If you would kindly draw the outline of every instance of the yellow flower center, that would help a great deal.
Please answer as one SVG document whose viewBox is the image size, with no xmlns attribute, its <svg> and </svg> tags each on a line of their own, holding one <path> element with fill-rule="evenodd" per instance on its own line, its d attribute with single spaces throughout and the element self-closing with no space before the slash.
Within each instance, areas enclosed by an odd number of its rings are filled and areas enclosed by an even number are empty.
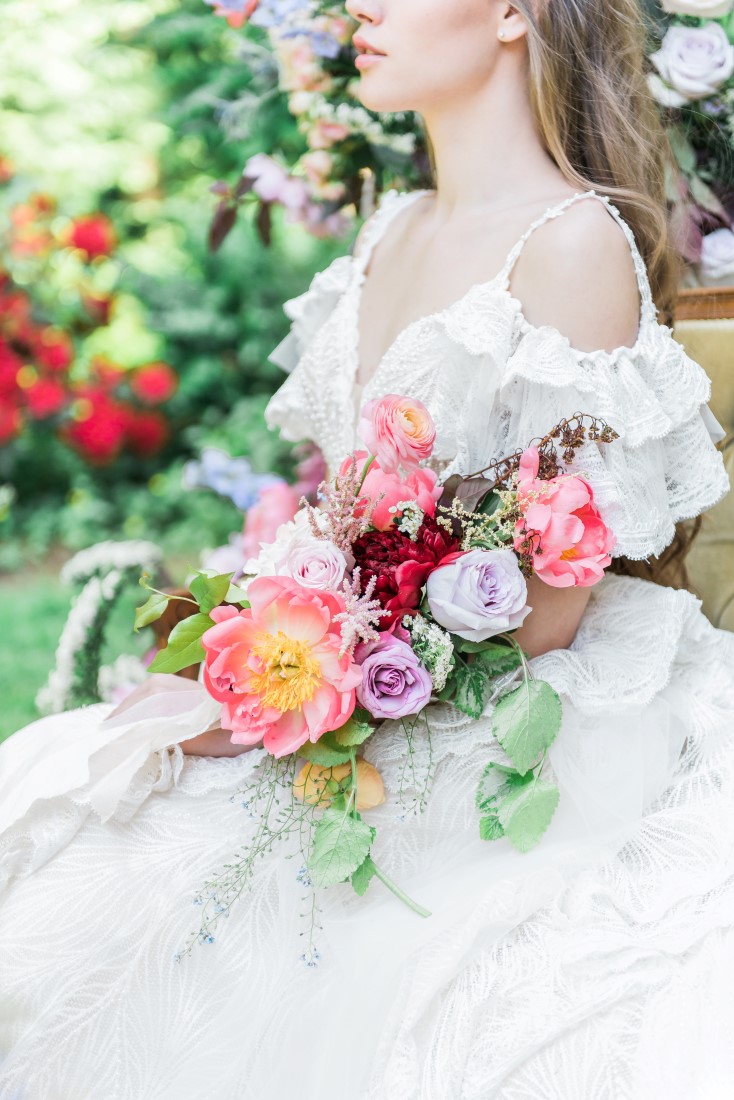
<svg viewBox="0 0 734 1100">
<path fill-rule="evenodd" d="M 569 561 L 575 560 L 579 556 L 578 549 L 574 547 L 567 549 L 561 553 L 560 557 L 562 560 Z"/>
<path fill-rule="evenodd" d="M 253 653 L 261 662 L 261 671 L 253 676 L 252 690 L 262 697 L 262 705 L 275 708 L 282 713 L 301 708 L 303 703 L 311 700 L 321 681 L 319 662 L 312 656 L 310 644 L 289 638 L 284 632 L 280 631 L 274 635 L 265 635 L 262 641 L 253 647 Z"/>
</svg>

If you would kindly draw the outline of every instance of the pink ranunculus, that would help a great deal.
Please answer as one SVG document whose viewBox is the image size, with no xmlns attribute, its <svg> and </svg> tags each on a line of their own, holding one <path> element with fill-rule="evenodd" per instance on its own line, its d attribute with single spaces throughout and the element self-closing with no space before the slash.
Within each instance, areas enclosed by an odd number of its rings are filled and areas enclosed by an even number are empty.
<svg viewBox="0 0 734 1100">
<path fill-rule="evenodd" d="M 274 540 L 279 526 L 293 519 L 298 510 L 300 497 L 295 489 L 284 482 L 279 482 L 262 490 L 257 503 L 247 511 L 243 531 L 243 556 L 245 560 L 258 556 L 261 544 L 267 544 Z"/>
<path fill-rule="evenodd" d="M 388 473 L 397 473 L 401 466 L 407 470 L 415 469 L 423 459 L 431 457 L 436 437 L 436 429 L 430 413 L 422 402 L 402 395 L 388 394 L 381 398 L 374 399 L 366 403 L 362 410 L 359 426 L 359 434 L 371 454 L 375 455 L 382 470 Z"/>
<path fill-rule="evenodd" d="M 240 611 L 231 606 L 216 608 L 211 614 L 216 623 L 201 638 L 206 652 L 203 676 L 207 691 L 222 704 L 221 726 L 232 731 L 232 743 L 254 745 L 262 741 L 266 750 L 278 758 L 296 751 L 308 741 L 315 742 L 325 733 L 339 728 L 352 716 L 356 703 L 356 688 L 361 682 L 363 672 L 348 653 L 340 657 L 341 629 L 333 616 L 345 610 L 344 600 L 336 594 L 306 589 L 288 577 L 259 577 L 248 588 L 249 609 Z"/>
<path fill-rule="evenodd" d="M 597 583 L 611 562 L 611 553 L 616 541 L 615 536 L 605 525 L 594 503 L 592 487 L 582 478 L 574 475 L 564 475 L 545 481 L 538 479 L 539 453 L 535 446 L 524 451 L 519 468 L 518 499 L 523 518 L 515 526 L 514 547 L 519 550 L 529 535 L 538 535 L 540 545 L 533 554 L 535 571 L 541 580 L 553 587 L 589 587 Z"/>
<path fill-rule="evenodd" d="M 387 474 L 376 460 L 371 466 L 362 485 L 361 494 L 367 501 L 377 501 L 372 518 L 373 527 L 381 531 L 386 531 L 392 526 L 398 513 L 389 511 L 400 502 L 415 501 L 424 513 L 432 517 L 435 515 L 436 505 L 442 494 L 442 486 L 438 484 L 438 476 L 432 469 L 416 467 L 402 478 L 396 474 Z M 363 468 L 368 453 L 359 451 L 355 453 L 359 468 Z M 341 467 L 340 476 L 345 476 L 349 467 L 349 458 Z"/>
</svg>

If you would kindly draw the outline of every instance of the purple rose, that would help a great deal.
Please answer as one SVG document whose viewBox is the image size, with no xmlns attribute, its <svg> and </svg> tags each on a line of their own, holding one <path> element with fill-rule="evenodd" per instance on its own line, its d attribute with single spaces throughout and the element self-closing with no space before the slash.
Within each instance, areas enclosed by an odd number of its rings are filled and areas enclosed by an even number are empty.
<svg viewBox="0 0 734 1100">
<path fill-rule="evenodd" d="M 379 641 L 360 645 L 355 652 L 355 660 L 361 665 L 363 675 L 362 682 L 357 688 L 357 700 L 374 718 L 395 719 L 418 713 L 429 703 L 432 687 L 431 676 L 408 643 L 390 634 L 383 634 Z"/>
<path fill-rule="evenodd" d="M 486 640 L 503 632 L 513 630 L 520 626 L 532 609 L 527 606 L 527 586 L 514 552 L 508 549 L 491 551 L 477 549 L 455 556 L 453 560 L 435 569 L 429 576 L 427 582 L 427 594 L 430 610 L 436 622 L 446 629 L 464 639 L 477 642 Z"/>
</svg>

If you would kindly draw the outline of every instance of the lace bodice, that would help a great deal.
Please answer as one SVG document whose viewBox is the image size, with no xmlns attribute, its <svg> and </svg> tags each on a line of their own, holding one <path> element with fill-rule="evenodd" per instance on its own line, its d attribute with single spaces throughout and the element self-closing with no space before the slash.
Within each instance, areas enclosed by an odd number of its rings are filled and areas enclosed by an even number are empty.
<svg viewBox="0 0 734 1100">
<path fill-rule="evenodd" d="M 400 332 L 363 388 L 357 386 L 360 295 L 371 253 L 397 213 L 426 192 L 388 192 L 366 226 L 358 255 L 341 257 L 315 276 L 308 291 L 284 305 L 293 328 L 270 358 L 290 374 L 266 408 L 266 423 L 292 442 L 309 437 L 319 445 L 331 470 L 359 443 L 356 432 L 359 408 L 367 400 L 394 391 L 422 399 L 436 421 L 437 439 L 433 461 L 443 479 L 454 473 L 469 474 L 541 436 L 562 419 L 580 411 L 604 418 L 621 436 L 611 446 L 588 443 L 578 452 L 573 471 L 584 474 L 592 485 L 602 516 L 617 536 L 616 554 L 640 559 L 660 553 L 674 536 L 675 522 L 698 515 L 719 501 L 730 488 L 723 461 L 714 444 L 725 434 L 708 408 L 712 386 L 703 368 L 688 356 L 667 326 L 659 323 L 644 262 L 631 230 L 609 198 L 593 190 L 578 193 L 551 208 L 533 222 L 511 250 L 500 272 L 491 280 L 477 284 L 449 307 L 414 321 Z M 572 203 L 589 198 L 602 202 L 624 232 L 633 257 L 641 302 L 639 330 L 634 345 L 595 351 L 579 351 L 554 326 L 530 324 L 509 288 L 512 269 L 530 234 L 548 219 L 560 216 Z"/>
</svg>

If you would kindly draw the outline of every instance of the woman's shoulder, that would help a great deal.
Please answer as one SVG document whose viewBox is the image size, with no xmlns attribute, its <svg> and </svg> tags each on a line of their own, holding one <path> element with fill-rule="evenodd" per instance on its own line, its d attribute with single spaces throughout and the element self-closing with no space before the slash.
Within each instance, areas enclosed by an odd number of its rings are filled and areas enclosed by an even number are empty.
<svg viewBox="0 0 734 1100">
<path fill-rule="evenodd" d="M 512 294 L 522 303 L 525 320 L 535 327 L 549 326 L 557 330 L 579 351 L 615 350 L 621 346 L 633 346 L 637 340 L 644 312 L 639 267 L 640 257 L 631 251 L 629 238 L 604 201 L 576 201 L 562 209 L 563 217 L 548 217 L 527 240 L 512 272 Z"/>
</svg>

